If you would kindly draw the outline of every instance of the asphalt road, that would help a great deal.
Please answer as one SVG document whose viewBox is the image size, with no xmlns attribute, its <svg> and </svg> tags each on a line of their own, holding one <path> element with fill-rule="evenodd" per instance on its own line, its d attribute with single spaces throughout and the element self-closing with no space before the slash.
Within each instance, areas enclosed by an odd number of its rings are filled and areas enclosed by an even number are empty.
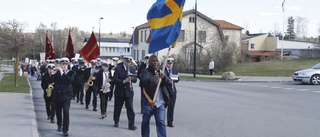
<svg viewBox="0 0 320 137">
<path fill-rule="evenodd" d="M 167 128 L 168 137 L 316 137 L 320 136 L 320 87 L 311 85 L 303 85 L 295 83 L 242 83 L 220 82 L 205 82 L 181 81 L 177 84 L 178 88 L 178 96 L 176 106 L 175 115 L 174 128 Z M 140 91 L 136 83 L 134 86 L 135 93 L 134 102 L 134 106 L 136 114 L 136 124 L 139 128 L 135 131 L 127 130 L 127 120 L 125 108 L 123 108 L 118 129 L 113 126 L 113 101 L 109 102 L 107 113 L 108 117 L 104 119 L 99 119 L 100 115 L 100 111 L 94 112 L 91 105 L 89 110 L 86 110 L 84 106 L 72 101 L 70 112 L 70 125 L 69 136 L 84 137 L 97 137 L 106 136 L 129 137 L 140 137 L 141 121 L 142 116 L 140 113 Z M 36 116 L 39 132 L 42 137 L 50 137 L 61 136 L 62 133 L 56 131 L 57 127 L 56 124 L 50 124 L 46 117 L 44 101 L 39 81 L 30 80 L 33 90 Z M 156 132 L 154 118 L 151 121 L 151 137 L 156 137 Z"/>
</svg>

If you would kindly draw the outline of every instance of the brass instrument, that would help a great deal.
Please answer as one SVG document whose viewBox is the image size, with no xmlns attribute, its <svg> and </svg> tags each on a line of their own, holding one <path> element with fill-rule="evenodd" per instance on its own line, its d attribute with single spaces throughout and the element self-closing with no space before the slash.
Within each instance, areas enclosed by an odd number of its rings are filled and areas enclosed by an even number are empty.
<svg viewBox="0 0 320 137">
<path fill-rule="evenodd" d="M 54 83 L 49 83 L 51 84 L 48 84 L 47 97 L 50 97 L 52 93 L 52 91 L 54 87 L 53 88 Z"/>
<path fill-rule="evenodd" d="M 81 65 L 80 68 L 81 71 L 85 71 L 86 67 L 85 69 L 85 66 Z"/>
<path fill-rule="evenodd" d="M 84 87 L 86 92 L 90 86 L 94 86 L 92 85 L 94 84 L 92 78 L 93 80 L 93 74 L 91 74 L 89 78 L 85 84 Z"/>
<path fill-rule="evenodd" d="M 106 82 L 104 86 L 103 93 L 107 93 L 109 88 L 111 87 L 111 86 L 109 82 L 109 76 L 107 74 L 106 78 Z"/>
</svg>

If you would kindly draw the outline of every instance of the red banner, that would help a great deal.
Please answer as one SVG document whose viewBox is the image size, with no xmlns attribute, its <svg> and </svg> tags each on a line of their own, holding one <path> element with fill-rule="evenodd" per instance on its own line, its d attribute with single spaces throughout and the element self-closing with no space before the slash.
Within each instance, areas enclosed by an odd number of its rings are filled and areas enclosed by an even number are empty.
<svg viewBox="0 0 320 137">
<path fill-rule="evenodd" d="M 45 53 L 46 51 L 45 59 L 56 59 L 56 54 L 54 50 L 51 42 L 48 36 L 48 33 L 46 33 L 46 49 Z"/>
<path fill-rule="evenodd" d="M 88 62 L 89 62 L 94 59 L 95 59 L 99 56 L 100 52 L 96 38 L 94 34 L 94 33 L 93 31 L 88 41 L 84 47 L 80 50 L 80 53 L 84 59 Z"/>
<path fill-rule="evenodd" d="M 70 33 L 70 29 L 69 31 L 69 33 L 66 49 L 67 56 L 69 59 L 70 61 L 72 57 L 73 59 L 75 56 L 74 50 L 74 46 L 72 42 L 72 38 Z"/>
</svg>

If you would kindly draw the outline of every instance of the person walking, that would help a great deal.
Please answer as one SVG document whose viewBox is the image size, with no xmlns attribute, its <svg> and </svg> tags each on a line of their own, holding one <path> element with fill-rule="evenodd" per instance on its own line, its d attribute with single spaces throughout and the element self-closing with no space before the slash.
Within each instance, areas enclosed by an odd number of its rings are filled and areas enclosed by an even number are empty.
<svg viewBox="0 0 320 137">
<path fill-rule="evenodd" d="M 53 96 L 55 104 L 57 120 L 58 130 L 60 132 L 62 131 L 64 136 L 68 136 L 69 125 L 70 121 L 69 118 L 69 114 L 70 104 L 73 97 L 72 93 L 73 95 L 72 87 L 75 73 L 71 70 L 68 70 L 68 65 L 69 59 L 65 57 L 60 60 L 60 68 L 56 69 L 56 71 L 54 75 L 54 81 Z"/>
<path fill-rule="evenodd" d="M 143 89 L 143 93 L 144 95 L 142 99 L 143 105 L 143 110 L 142 108 L 143 113 L 141 127 L 141 136 L 144 137 L 149 137 L 150 135 L 150 120 L 153 115 L 154 115 L 156 124 L 157 133 L 158 137 L 167 137 L 165 122 L 166 107 L 170 102 L 169 94 L 167 90 L 166 86 L 169 86 L 170 82 L 169 78 L 160 70 L 158 68 L 159 63 L 158 61 L 158 57 L 155 55 L 151 55 L 149 59 L 149 64 L 148 68 L 143 70 L 141 74 L 141 81 Z M 160 78 L 162 79 L 157 96 L 156 97 L 156 101 L 154 102 L 150 99 L 153 99 L 155 95 L 158 83 Z M 150 105 L 154 103 L 154 105 L 155 106 Z"/>
<path fill-rule="evenodd" d="M 173 123 L 174 111 L 177 95 L 176 83 L 180 82 L 179 81 L 178 70 L 174 68 L 173 67 L 173 63 L 174 59 L 173 58 L 169 58 L 168 57 L 166 66 L 165 71 L 166 76 L 170 79 L 170 83 L 167 87 L 169 94 L 170 100 L 170 104 L 168 105 L 167 112 L 167 126 L 170 127 L 174 127 Z"/>
<path fill-rule="evenodd" d="M 128 56 L 124 57 L 124 58 L 122 63 L 118 64 L 115 70 L 113 78 L 113 81 L 115 85 L 114 98 L 115 99 L 114 104 L 114 114 L 113 116 L 115 124 L 114 125 L 115 127 L 119 127 L 119 123 L 121 111 L 122 107 L 125 102 L 126 111 L 127 109 L 128 125 L 130 130 L 136 130 L 137 128 L 135 125 L 135 115 L 133 107 L 133 99 L 134 93 L 132 85 L 132 83 L 136 83 L 138 77 L 130 76 L 136 74 L 136 69 L 135 71 L 134 67 L 130 67 L 132 61 L 132 57 Z"/>
<path fill-rule="evenodd" d="M 214 65 L 214 61 L 212 59 L 209 64 L 210 75 L 213 75 Z"/>
<path fill-rule="evenodd" d="M 44 72 L 42 79 L 41 77 L 41 86 L 44 91 L 44 92 L 43 96 L 45 101 L 46 111 L 48 117 L 48 121 L 49 119 L 51 123 L 55 123 L 54 119 L 55 115 L 55 105 L 53 99 L 51 95 L 53 89 L 52 88 L 54 87 L 52 87 L 54 83 L 53 74 L 53 69 L 55 69 L 55 65 L 53 64 L 49 64 L 45 67 L 48 69 Z"/>
</svg>

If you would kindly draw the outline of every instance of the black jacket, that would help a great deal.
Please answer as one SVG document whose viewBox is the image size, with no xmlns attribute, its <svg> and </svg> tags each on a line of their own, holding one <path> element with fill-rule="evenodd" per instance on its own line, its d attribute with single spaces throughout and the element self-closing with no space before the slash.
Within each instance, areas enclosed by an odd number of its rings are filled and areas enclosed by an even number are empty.
<svg viewBox="0 0 320 137">
<path fill-rule="evenodd" d="M 63 102 L 69 100 L 71 100 L 73 96 L 72 84 L 74 80 L 74 75 L 75 75 L 74 71 L 71 70 L 66 74 L 61 75 L 60 71 L 53 75 L 54 79 L 54 83 L 53 95 L 54 101 Z"/>
<path fill-rule="evenodd" d="M 41 86 L 44 92 L 45 92 L 48 87 L 49 84 L 54 82 L 54 78 L 52 74 L 51 77 L 48 72 L 45 72 L 43 76 L 42 77 L 41 82 Z"/>
<path fill-rule="evenodd" d="M 103 69 L 101 69 L 96 75 L 96 84 L 98 88 L 98 92 L 99 91 L 102 89 L 103 81 L 103 77 L 104 73 L 103 75 Z M 109 70 L 108 73 L 109 79 L 113 80 L 112 79 L 111 73 Z M 112 84 L 112 81 L 109 83 Z"/>
<path fill-rule="evenodd" d="M 133 97 L 134 95 L 133 89 L 131 89 L 130 84 L 131 83 L 123 83 L 123 82 L 128 76 L 126 71 L 125 70 L 123 63 L 118 64 L 117 67 L 116 66 L 114 74 L 113 79 L 114 84 L 116 85 L 114 93 L 115 97 Z M 127 68 L 129 69 L 130 73 L 135 74 L 136 74 L 136 70 L 132 67 Z M 132 82 L 135 83 L 137 82 L 137 77 L 132 77 Z"/>
<path fill-rule="evenodd" d="M 175 83 L 178 83 L 180 79 L 178 76 L 178 80 L 174 80 L 173 83 L 171 83 L 167 86 L 168 92 L 172 95 L 177 93 L 177 89 L 176 88 Z M 178 70 L 174 68 L 171 68 L 171 73 L 174 75 L 178 75 Z M 170 75 L 167 69 L 168 68 L 165 68 L 165 72 L 166 76 L 170 78 Z"/>
<path fill-rule="evenodd" d="M 139 84 L 140 88 L 142 86 L 141 83 L 141 74 L 142 70 L 146 69 L 146 65 L 147 67 L 146 63 L 143 63 L 139 66 L 137 74 L 140 81 Z"/>
<path fill-rule="evenodd" d="M 142 86 L 148 95 L 151 99 L 152 100 L 155 94 L 156 89 L 157 85 L 157 83 L 155 83 L 151 82 L 151 78 L 156 75 L 155 71 L 150 68 L 149 68 L 142 70 L 141 77 L 141 82 Z M 170 84 L 169 78 L 166 75 L 162 80 L 160 86 L 162 92 L 163 98 L 166 104 L 165 104 L 166 106 L 170 104 L 170 99 L 169 94 L 167 90 L 166 86 L 169 86 Z M 150 104 L 146 97 L 143 95 L 142 98 L 142 103 L 145 104 Z M 140 93 L 142 94 L 144 94 L 145 93 Z"/>
</svg>

